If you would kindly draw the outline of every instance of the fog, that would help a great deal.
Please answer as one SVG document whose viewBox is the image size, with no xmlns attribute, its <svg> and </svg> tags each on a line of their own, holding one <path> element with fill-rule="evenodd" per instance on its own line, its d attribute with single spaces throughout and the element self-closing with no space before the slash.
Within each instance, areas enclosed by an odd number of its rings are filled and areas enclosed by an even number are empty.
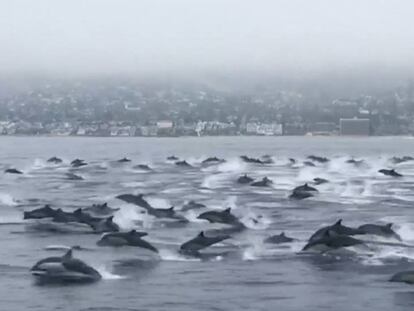
<svg viewBox="0 0 414 311">
<path fill-rule="evenodd" d="M 0 73 L 4 75 L 20 73 L 88 75 L 93 74 L 113 74 L 156 75 L 160 74 L 193 75 L 207 73 L 224 74 L 246 72 L 269 74 L 310 76 L 326 72 L 347 73 L 364 70 L 379 70 L 383 72 L 407 72 L 414 64 L 414 23 L 412 17 L 414 2 L 410 0 L 337 0 L 149 0 L 0 0 Z"/>
</svg>

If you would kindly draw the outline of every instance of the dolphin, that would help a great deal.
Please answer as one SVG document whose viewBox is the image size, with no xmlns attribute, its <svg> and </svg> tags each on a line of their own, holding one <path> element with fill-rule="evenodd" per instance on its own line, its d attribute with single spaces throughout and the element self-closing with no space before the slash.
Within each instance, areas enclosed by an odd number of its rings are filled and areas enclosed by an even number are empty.
<svg viewBox="0 0 414 311">
<path fill-rule="evenodd" d="M 94 282 L 100 280 L 101 276 L 99 272 L 79 259 L 73 258 L 71 249 L 66 254 L 61 257 L 48 257 L 37 262 L 30 270 L 31 274 L 40 282 L 54 283 L 79 282 L 77 283 Z"/>
<path fill-rule="evenodd" d="M 175 164 L 176 166 L 185 167 L 191 168 L 192 167 L 187 161 L 183 160 L 181 161 L 180 161 L 175 162 Z"/>
<path fill-rule="evenodd" d="M 8 168 L 10 169 L 7 169 L 3 172 L 10 174 L 23 174 L 23 172 L 17 169 L 13 168 Z"/>
<path fill-rule="evenodd" d="M 80 176 L 73 173 L 68 172 L 67 174 L 66 172 L 66 175 L 67 179 L 72 180 L 83 180 L 83 177 Z"/>
<path fill-rule="evenodd" d="M 262 180 L 251 183 L 250 185 L 256 187 L 269 187 L 273 182 L 269 179 L 267 177 L 263 177 L 265 178 L 262 178 Z"/>
<path fill-rule="evenodd" d="M 248 163 L 261 164 L 265 164 L 262 160 L 255 158 L 251 158 L 245 155 L 243 155 L 239 157 L 245 162 Z"/>
<path fill-rule="evenodd" d="M 107 233 L 103 234 L 101 238 L 97 243 L 98 246 L 131 246 L 144 248 L 152 251 L 158 253 L 158 250 L 152 245 L 148 242 L 141 238 L 148 235 L 144 232 L 137 232 L 136 230 L 132 230 L 128 232 L 123 232 Z"/>
<path fill-rule="evenodd" d="M 392 229 L 392 223 L 389 223 L 385 225 L 369 224 L 365 224 L 358 227 L 358 230 L 361 231 L 361 234 L 369 234 L 387 237 L 391 237 L 396 239 L 400 241 L 402 240 L 400 236 Z"/>
<path fill-rule="evenodd" d="M 139 164 L 137 165 L 132 168 L 137 169 L 138 169 L 146 171 L 150 171 L 152 170 L 151 167 L 147 166 L 149 165 L 143 164 Z"/>
<path fill-rule="evenodd" d="M 224 159 L 220 159 L 214 156 L 215 157 L 210 157 L 202 161 L 202 164 L 215 163 L 222 163 L 226 161 Z"/>
<path fill-rule="evenodd" d="M 264 155 L 261 157 L 261 161 L 265 164 L 273 164 L 274 162 L 271 156 L 272 155 L 266 155 L 268 154 Z"/>
<path fill-rule="evenodd" d="M 120 229 L 119 226 L 115 223 L 113 221 L 113 216 L 104 219 L 98 218 L 97 218 L 84 222 L 87 224 L 93 229 L 95 233 L 113 232 L 117 232 L 121 230 Z"/>
<path fill-rule="evenodd" d="M 409 284 L 414 284 L 414 271 L 403 271 L 395 274 L 391 277 L 389 281 L 392 282 L 401 282 Z"/>
<path fill-rule="evenodd" d="M 325 234 L 325 233 L 329 231 L 334 233 L 338 235 L 345 235 L 349 236 L 362 234 L 362 232 L 359 228 L 355 228 L 349 227 L 342 225 L 342 219 L 339 219 L 335 224 L 328 226 L 322 228 L 318 230 L 309 238 L 309 242 L 312 242 L 322 238 Z"/>
<path fill-rule="evenodd" d="M 86 166 L 87 164 L 84 160 L 78 159 L 76 159 L 72 161 L 71 164 L 72 167 L 77 167 Z"/>
<path fill-rule="evenodd" d="M 56 210 L 52 209 L 49 204 L 46 204 L 44 207 L 36 209 L 29 211 L 25 211 L 23 217 L 23 219 L 35 219 L 52 218 L 56 214 Z"/>
<path fill-rule="evenodd" d="M 292 199 L 300 200 L 315 196 L 311 192 L 305 191 L 293 191 L 292 194 L 289 195 L 289 198 Z"/>
<path fill-rule="evenodd" d="M 313 181 L 315 185 L 317 185 L 324 184 L 330 182 L 326 179 L 322 178 L 314 178 Z"/>
<path fill-rule="evenodd" d="M 148 214 L 153 216 L 157 218 L 164 218 L 179 219 L 183 220 L 186 219 L 179 215 L 177 215 L 174 209 L 174 206 L 171 207 L 167 209 L 159 208 L 146 208 Z"/>
<path fill-rule="evenodd" d="M 264 240 L 264 243 L 274 244 L 278 244 L 287 243 L 294 241 L 296 239 L 291 238 L 287 236 L 286 236 L 284 232 L 282 232 L 278 235 L 274 235 L 269 237 Z"/>
<path fill-rule="evenodd" d="M 197 209 L 206 208 L 206 206 L 204 204 L 195 202 L 195 201 L 192 200 L 183 205 L 183 206 L 181 210 L 184 211 L 192 210 Z"/>
<path fill-rule="evenodd" d="M 405 162 L 414 160 L 414 158 L 410 156 L 396 157 L 395 156 L 391 158 L 391 160 L 394 164 L 398 164 L 403 163 Z"/>
<path fill-rule="evenodd" d="M 231 237 L 228 235 L 206 236 L 204 232 L 202 230 L 196 237 L 184 243 L 180 246 L 180 252 L 184 253 L 185 254 L 196 255 L 200 254 L 198 252 L 203 249 L 220 242 L 229 238 Z"/>
<path fill-rule="evenodd" d="M 342 235 L 330 230 L 326 230 L 321 237 L 317 238 L 318 239 L 311 240 L 305 245 L 302 251 L 311 251 L 324 252 L 335 249 L 346 247 L 363 244 L 363 241 L 353 238 L 347 235 Z"/>
<path fill-rule="evenodd" d="M 243 174 L 245 175 L 239 177 L 237 181 L 238 183 L 243 184 L 249 184 L 254 181 L 254 179 L 250 177 L 246 174 Z"/>
<path fill-rule="evenodd" d="M 210 222 L 211 223 L 219 223 L 233 225 L 240 225 L 241 223 L 239 219 L 231 213 L 231 208 L 228 208 L 222 211 L 208 211 L 201 214 L 196 218 L 199 219 L 204 219 Z"/>
<path fill-rule="evenodd" d="M 312 155 L 308 156 L 307 158 L 313 161 L 321 163 L 325 163 L 331 161 L 328 158 L 324 157 L 323 157 Z"/>
<path fill-rule="evenodd" d="M 223 228 L 215 229 L 210 229 L 204 232 L 209 236 L 211 235 L 215 236 L 220 235 L 234 235 L 242 232 L 246 230 L 247 228 L 244 224 L 240 222 L 240 223 L 229 226 Z"/>
<path fill-rule="evenodd" d="M 305 184 L 297 187 L 293 189 L 293 192 L 297 191 L 302 192 L 317 192 L 319 191 L 315 188 L 310 186 L 306 183 Z"/>
<path fill-rule="evenodd" d="M 81 222 L 76 214 L 68 212 L 66 212 L 59 208 L 55 212 L 52 219 L 53 222 L 62 223 L 77 222 Z"/>
<path fill-rule="evenodd" d="M 48 164 L 49 163 L 59 164 L 63 162 L 63 160 L 55 156 L 52 157 L 47 160 Z"/>
<path fill-rule="evenodd" d="M 386 176 L 398 177 L 402 177 L 403 175 L 397 172 L 393 169 L 380 169 L 378 172 Z"/>
<path fill-rule="evenodd" d="M 131 159 L 125 157 L 123 158 L 122 158 L 116 161 L 119 163 L 124 163 L 131 162 Z"/>
<path fill-rule="evenodd" d="M 131 203 L 144 208 L 146 209 L 148 208 L 152 208 L 152 206 L 143 198 L 143 194 L 136 195 L 130 194 L 121 194 L 123 195 L 118 195 L 116 198 L 128 203 Z"/>
<path fill-rule="evenodd" d="M 308 161 L 305 161 L 303 162 L 304 166 L 312 167 L 315 167 L 316 165 L 312 162 Z"/>
<path fill-rule="evenodd" d="M 356 160 L 353 158 L 349 159 L 345 161 L 347 164 L 354 164 L 355 166 L 359 166 L 363 164 L 364 162 L 364 160 Z"/>
<path fill-rule="evenodd" d="M 102 204 L 93 204 L 92 206 L 82 209 L 86 212 L 97 216 L 106 216 L 111 215 L 116 212 L 120 210 L 120 208 L 110 208 L 106 202 Z"/>
<path fill-rule="evenodd" d="M 287 159 L 289 160 L 289 164 L 293 164 L 292 165 L 297 163 L 296 159 L 292 158 Z"/>
<path fill-rule="evenodd" d="M 94 222 L 102 220 L 102 218 L 94 217 L 88 213 L 83 211 L 81 208 L 78 208 L 72 213 L 78 222 L 88 224 L 91 222 Z"/>
</svg>

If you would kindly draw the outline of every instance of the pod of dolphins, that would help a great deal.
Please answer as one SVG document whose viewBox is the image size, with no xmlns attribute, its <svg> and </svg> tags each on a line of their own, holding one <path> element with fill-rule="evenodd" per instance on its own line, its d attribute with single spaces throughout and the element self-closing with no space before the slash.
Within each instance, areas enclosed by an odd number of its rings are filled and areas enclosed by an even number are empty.
<svg viewBox="0 0 414 311">
<path fill-rule="evenodd" d="M 50 205 L 24 212 L 23 216 L 24 220 L 39 221 L 46 220 L 55 224 L 63 224 L 76 223 L 90 229 L 90 233 L 98 233 L 102 234 L 96 245 L 102 247 L 121 247 L 126 246 L 142 248 L 156 254 L 160 251 L 149 242 L 145 240 L 147 233 L 134 230 L 124 231 L 113 221 L 114 215 L 119 209 L 111 207 L 104 203 L 68 212 L 58 208 L 52 208 Z M 342 224 L 342 218 L 333 224 L 320 228 L 311 235 L 300 253 L 308 253 L 325 254 L 349 247 L 364 246 L 381 242 L 370 241 L 362 238 L 366 236 L 378 236 L 392 239 L 401 244 L 401 238 L 393 229 L 391 224 L 362 224 L 358 227 L 349 227 Z M 233 214 L 230 207 L 223 210 L 210 210 L 199 213 L 196 219 L 205 220 L 210 223 L 223 224 L 227 225 L 226 229 L 202 231 L 197 235 L 179 246 L 178 252 L 184 256 L 206 259 L 210 258 L 211 254 L 203 253 L 204 249 L 228 239 L 233 235 L 248 229 L 241 220 Z M 97 281 L 101 279 L 100 273 L 84 262 L 73 257 L 73 250 L 81 247 L 73 247 L 60 257 L 48 257 L 37 262 L 30 270 L 33 276 L 38 280 L 44 282 L 76 282 L 80 283 Z M 166 209 L 154 208 L 145 198 L 143 193 L 138 195 L 126 193 L 115 197 L 122 201 L 140 207 L 148 214 L 156 218 L 172 220 L 184 225 L 189 221 L 173 207 Z M 291 192 L 288 199 L 301 200 L 312 197 L 319 192 L 316 186 L 330 182 L 322 178 L 314 178 L 312 182 L 297 186 Z M 245 174 L 239 177 L 235 182 L 241 185 L 256 187 L 268 187 L 272 186 L 272 180 L 267 177 L 257 180 Z M 281 232 L 280 234 L 267 237 L 263 242 L 269 244 L 279 244 L 288 243 L 298 240 Z M 390 281 L 414 284 L 414 271 L 403 271 L 391 276 Z M 254 158 L 244 155 L 239 158 L 244 162 L 256 165 L 264 165 L 273 164 L 271 156 L 264 156 L 260 158 Z M 207 207 L 203 204 L 193 201 L 189 201 L 182 207 L 181 212 L 202 210 Z M 313 166 L 317 163 L 328 163 L 330 159 L 323 157 L 312 155 L 303 162 L 303 166 Z M 194 168 L 188 162 L 175 156 L 171 156 L 166 159 L 178 167 L 187 168 Z M 404 176 L 393 169 L 380 169 L 378 173 L 394 178 L 400 178 Z M 205 165 L 220 164 L 226 160 L 215 157 L 210 157 L 201 162 Z M 78 168 L 89 164 L 83 160 L 76 159 L 69 164 L 74 168 Z M 410 157 L 395 157 L 390 160 L 396 164 L 414 160 Z M 350 159 L 345 162 L 356 166 L 363 165 L 363 160 Z M 82 180 L 82 177 L 73 173 L 66 173 L 67 178 L 73 180 Z M 24 174 L 16 168 L 8 168 L 4 173 L 11 174 Z M 59 164 L 63 162 L 61 158 L 53 157 L 47 160 L 48 163 Z M 151 170 L 150 166 L 141 164 L 134 167 L 144 170 Z M 116 162 L 120 163 L 132 162 L 127 158 L 122 158 Z M 291 158 L 288 163 L 293 166 L 297 163 L 296 159 Z"/>
</svg>

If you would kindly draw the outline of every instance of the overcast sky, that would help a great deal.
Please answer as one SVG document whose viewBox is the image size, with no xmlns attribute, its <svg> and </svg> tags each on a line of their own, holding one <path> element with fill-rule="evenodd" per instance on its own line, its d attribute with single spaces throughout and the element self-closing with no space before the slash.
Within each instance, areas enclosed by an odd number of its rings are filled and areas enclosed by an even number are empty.
<svg viewBox="0 0 414 311">
<path fill-rule="evenodd" d="M 380 66 L 396 68 L 414 65 L 414 0 L 408 0 L 0 0 L 0 72 L 79 73 L 118 73 L 197 72 L 208 71 L 227 72 L 249 70 L 272 72 L 301 72 L 351 69 L 367 66 Z"/>
</svg>

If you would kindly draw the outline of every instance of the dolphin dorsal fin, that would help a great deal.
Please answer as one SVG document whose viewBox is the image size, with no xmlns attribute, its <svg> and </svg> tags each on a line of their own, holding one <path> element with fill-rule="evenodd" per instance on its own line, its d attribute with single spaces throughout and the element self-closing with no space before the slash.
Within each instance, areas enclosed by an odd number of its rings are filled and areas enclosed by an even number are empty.
<svg viewBox="0 0 414 311">
<path fill-rule="evenodd" d="M 174 206 L 173 206 L 168 209 L 168 210 L 173 211 L 174 210 Z"/>
<path fill-rule="evenodd" d="M 69 249 L 62 257 L 63 260 L 68 260 L 72 258 L 72 249 Z"/>
<path fill-rule="evenodd" d="M 338 226 L 341 225 L 342 225 L 342 219 L 339 219 L 334 225 Z"/>
<path fill-rule="evenodd" d="M 229 214 L 230 214 L 231 210 L 230 206 L 229 208 L 226 209 L 222 212 Z"/>
<path fill-rule="evenodd" d="M 281 232 L 280 235 L 281 237 L 285 237 L 285 232 Z"/>
<path fill-rule="evenodd" d="M 201 231 L 198 236 L 199 237 L 205 237 L 204 232 L 205 231 Z"/>
</svg>

